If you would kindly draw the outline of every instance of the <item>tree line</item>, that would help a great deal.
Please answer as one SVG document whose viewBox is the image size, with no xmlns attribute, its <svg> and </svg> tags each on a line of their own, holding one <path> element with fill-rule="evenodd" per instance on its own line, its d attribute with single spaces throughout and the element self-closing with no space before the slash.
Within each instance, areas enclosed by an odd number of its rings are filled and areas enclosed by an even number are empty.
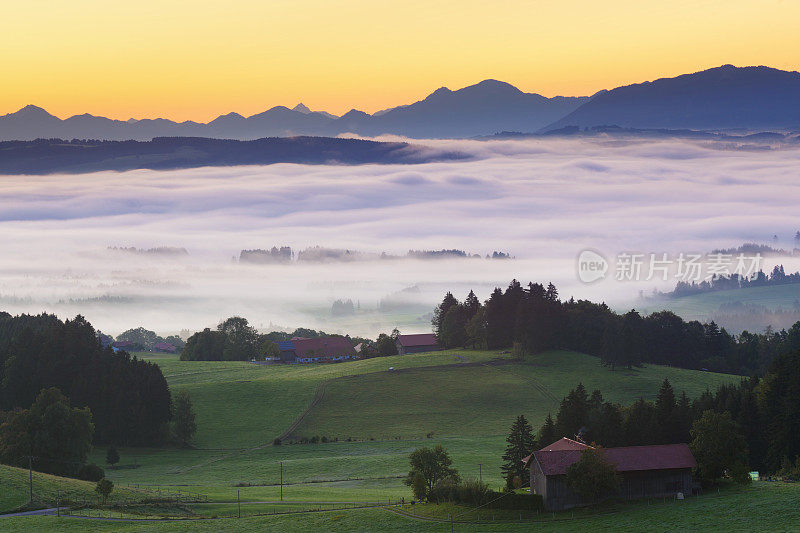
<svg viewBox="0 0 800 533">
<path fill-rule="evenodd" d="M 776 265 L 769 275 L 760 270 L 752 277 L 745 276 L 735 273 L 728 276 L 716 276 L 712 279 L 699 282 L 678 281 L 674 290 L 663 295 L 675 298 L 709 292 L 754 287 L 773 286 L 800 283 L 800 272 L 786 273 L 783 265 Z"/>
<path fill-rule="evenodd" d="M 735 337 L 713 322 L 686 321 L 670 311 L 662 311 L 643 316 L 635 310 L 622 314 L 616 313 L 605 304 L 573 299 L 561 301 L 553 284 L 530 283 L 525 287 L 514 279 L 505 290 L 496 287 L 487 300 L 481 303 L 472 290 L 461 303 L 449 291 L 434 311 L 432 325 L 440 344 L 446 348 L 462 347 L 492 349 L 510 348 L 519 356 L 554 349 L 568 349 L 600 357 L 603 365 L 611 368 L 636 366 L 649 363 L 746 375 L 763 374 L 777 355 L 800 350 L 800 322 L 785 330 L 754 334 L 746 331 Z"/>
</svg>

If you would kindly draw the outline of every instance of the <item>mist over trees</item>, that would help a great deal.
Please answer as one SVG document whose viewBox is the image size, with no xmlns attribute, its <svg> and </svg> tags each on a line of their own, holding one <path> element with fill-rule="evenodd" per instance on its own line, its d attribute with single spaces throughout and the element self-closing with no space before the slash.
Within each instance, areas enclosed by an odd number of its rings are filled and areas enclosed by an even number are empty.
<svg viewBox="0 0 800 533">
<path fill-rule="evenodd" d="M 568 349 L 599 357 L 603 365 L 613 369 L 620 367 L 629 368 L 647 363 L 741 374 L 763 374 L 777 355 L 800 349 L 800 322 L 785 330 L 754 334 L 746 331 L 735 337 L 713 322 L 686 321 L 670 311 L 663 311 L 644 316 L 633 310 L 621 315 L 611 310 L 606 304 L 574 299 L 560 301 L 556 286 L 531 283 L 524 287 L 514 279 L 505 290 L 496 288 L 485 302 L 480 303 L 471 290 L 462 303 L 448 292 L 434 311 L 432 327 L 444 348 L 461 347 L 495 349 L 512 348 L 517 355 L 532 354 L 551 349 Z"/>
<path fill-rule="evenodd" d="M 800 272 L 786 273 L 783 265 L 775 265 L 769 275 L 759 270 L 752 278 L 736 274 L 728 276 L 716 276 L 709 280 L 698 282 L 691 282 L 679 281 L 673 291 L 664 295 L 671 297 L 680 297 L 709 292 L 744 288 L 782 285 L 800 283 Z"/>
</svg>

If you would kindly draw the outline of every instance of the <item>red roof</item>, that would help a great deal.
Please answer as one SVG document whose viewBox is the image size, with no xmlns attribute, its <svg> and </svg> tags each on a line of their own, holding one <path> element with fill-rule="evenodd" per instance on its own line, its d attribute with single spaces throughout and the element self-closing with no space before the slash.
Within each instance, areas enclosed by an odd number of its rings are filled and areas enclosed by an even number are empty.
<svg viewBox="0 0 800 533">
<path fill-rule="evenodd" d="M 169 352 L 175 352 L 177 351 L 177 347 L 170 343 L 160 342 L 154 345 L 154 349 L 157 350 Z"/>
<path fill-rule="evenodd" d="M 541 449 L 540 451 L 547 451 L 570 450 L 582 450 L 588 448 L 589 446 L 583 443 L 564 437 L 557 441 Z"/>
<path fill-rule="evenodd" d="M 437 346 L 437 340 L 435 334 L 431 333 L 421 334 L 399 335 L 398 338 L 399 343 L 404 347 L 431 346 Z"/>
<path fill-rule="evenodd" d="M 607 460 L 615 466 L 616 471 L 620 472 L 696 468 L 696 462 L 687 444 L 671 444 L 667 445 L 639 446 L 612 448 L 604 448 L 603 452 Z M 564 449 L 566 450 L 537 451 L 533 454 L 545 475 L 565 475 L 567 467 L 579 460 L 582 451 L 574 449 Z"/>
<path fill-rule="evenodd" d="M 351 343 L 347 338 L 341 337 L 320 337 L 318 338 L 309 338 L 292 340 L 297 358 L 318 357 L 327 358 L 348 355 L 357 355 Z"/>
</svg>

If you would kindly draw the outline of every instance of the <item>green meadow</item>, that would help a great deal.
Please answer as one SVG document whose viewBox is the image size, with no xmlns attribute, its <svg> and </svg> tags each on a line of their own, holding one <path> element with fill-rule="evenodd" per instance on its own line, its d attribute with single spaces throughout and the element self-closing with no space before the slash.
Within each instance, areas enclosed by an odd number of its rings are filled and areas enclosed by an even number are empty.
<svg viewBox="0 0 800 533">
<path fill-rule="evenodd" d="M 47 516 L 36 517 L 0 518 L 0 530 L 8 531 L 119 532 L 160 531 L 179 532 L 225 531 L 250 532 L 270 530 L 279 531 L 408 531 L 431 532 L 458 531 L 462 532 L 523 531 L 613 531 L 630 532 L 653 531 L 766 531 L 785 532 L 796 531 L 800 520 L 800 508 L 796 504 L 800 496 L 800 487 L 794 484 L 758 482 L 746 487 L 726 487 L 718 494 L 709 494 L 680 501 L 643 501 L 627 503 L 610 503 L 599 509 L 543 515 L 532 519 L 487 514 L 479 517 L 461 517 L 451 523 L 449 517 L 465 510 L 446 505 L 436 506 L 390 506 L 375 508 L 289 513 L 291 506 L 254 506 L 250 511 L 243 505 L 243 518 L 237 518 L 233 507 L 217 507 L 213 510 L 220 513 L 217 519 L 127 521 Z M 128 515 L 105 512 L 105 516 L 124 517 Z M 287 513 L 255 516 L 255 513 Z"/>
<path fill-rule="evenodd" d="M 581 381 L 589 390 L 600 389 L 609 400 L 627 404 L 640 397 L 653 399 L 664 377 L 692 397 L 739 377 L 650 365 L 635 369 L 614 371 L 601 367 L 597 358 L 572 352 L 552 351 L 518 361 L 501 352 L 458 350 L 322 365 L 260 365 L 247 362 L 183 362 L 175 356 L 142 356 L 160 365 L 173 393 L 184 388 L 190 393 L 197 416 L 198 429 L 193 448 L 120 448 L 121 463 L 112 469 L 105 465 L 105 448 L 94 449 L 89 460 L 106 468 L 106 477 L 115 482 L 115 498 L 131 501 L 147 494 L 169 499 L 177 493 L 199 495 L 210 503 L 189 506 L 176 502 L 173 508 L 143 511 L 138 516 L 161 515 L 202 517 L 238 514 L 237 498 L 244 503 L 245 516 L 264 513 L 271 516 L 243 519 L 236 528 L 283 527 L 290 522 L 300 529 L 322 523 L 346 530 L 372 529 L 365 524 L 380 524 L 379 529 L 410 529 L 435 527 L 426 522 L 375 509 L 352 509 L 362 505 L 391 504 L 410 499 L 410 490 L 401 482 L 408 469 L 408 454 L 419 446 L 445 445 L 463 477 L 483 479 L 495 488 L 502 484 L 500 468 L 507 430 L 517 414 L 525 414 L 535 427 L 541 424 L 548 413 L 555 413 L 560 399 Z M 3 469 L 14 473 L 13 490 L 1 491 L 0 510 L 7 512 L 28 502 L 23 469 Z M 39 507 L 55 504 L 54 485 L 43 481 L 33 485 Z M 61 479 L 86 500 L 97 499 L 92 484 Z M 70 527 L 106 528 L 101 522 L 70 518 L 58 524 Z M 168 530 L 205 529 L 207 522 L 193 521 L 191 527 L 181 523 L 158 524 Z M 27 517 L 0 523 L 0 528 L 19 519 L 44 527 L 53 523 L 49 517 Z M 92 508 L 84 513 L 123 517 L 128 514 Z M 142 523 L 116 522 L 121 530 L 143 528 Z M 317 510 L 322 512 L 282 515 L 273 513 Z M 217 520 L 211 529 L 225 530 L 227 524 Z M 320 443 L 299 443 L 316 435 Z M 291 429 L 279 446 L 272 442 Z"/>
<path fill-rule="evenodd" d="M 610 400 L 627 404 L 639 397 L 653 398 L 664 378 L 669 378 L 676 390 L 693 396 L 739 377 L 650 365 L 632 370 L 607 370 L 593 357 L 570 352 L 549 352 L 519 361 L 497 352 L 459 350 L 382 358 L 328 365 L 259 365 L 246 362 L 182 362 L 175 357 L 155 359 L 162 368 L 173 392 L 185 388 L 191 395 L 197 414 L 198 430 L 193 448 L 121 449 L 120 468 L 107 470 L 107 477 L 122 486 L 151 485 L 166 490 L 179 488 L 199 492 L 216 501 L 234 501 L 238 490 L 243 499 L 258 501 L 279 499 L 282 462 L 285 499 L 315 501 L 381 501 L 411 496 L 401 479 L 408 470 L 407 456 L 415 447 L 442 444 L 452 453 L 456 467 L 467 477 L 481 477 L 494 486 L 499 486 L 501 457 L 508 429 L 515 416 L 523 413 L 538 427 L 549 413 L 555 413 L 560 398 L 582 381 L 589 391 L 599 387 Z M 272 441 L 286 431 L 302 414 L 306 414 L 279 447 Z M 90 460 L 103 466 L 106 449 L 95 449 Z M 316 436 L 332 442 L 300 445 L 299 440 Z M 308 410 L 316 395 L 319 401 Z"/>
</svg>

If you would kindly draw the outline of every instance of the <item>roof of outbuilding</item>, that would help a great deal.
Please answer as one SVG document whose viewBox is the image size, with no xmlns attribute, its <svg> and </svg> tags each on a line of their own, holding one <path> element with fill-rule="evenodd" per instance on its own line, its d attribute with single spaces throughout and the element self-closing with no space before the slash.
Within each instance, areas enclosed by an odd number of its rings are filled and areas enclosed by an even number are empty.
<svg viewBox="0 0 800 533">
<path fill-rule="evenodd" d="M 347 355 L 355 355 L 356 353 L 350 341 L 344 337 L 330 336 L 332 337 L 322 337 L 293 340 L 294 349 L 300 358 L 309 357 L 331 357 Z"/>
<path fill-rule="evenodd" d="M 603 448 L 602 452 L 607 460 L 615 466 L 615 470 L 619 472 L 695 468 L 697 464 L 687 444 L 669 444 L 667 445 L 637 446 L 612 448 Z M 566 469 L 579 460 L 582 450 L 576 449 L 562 449 L 560 450 L 541 450 L 533 453 L 542 470 L 545 475 L 561 475 L 566 474 Z"/>
<path fill-rule="evenodd" d="M 580 442 L 564 437 L 557 441 L 547 446 L 543 447 L 540 451 L 547 451 L 570 450 L 583 450 L 589 447 L 591 447 L 583 443 Z"/>
<path fill-rule="evenodd" d="M 405 347 L 428 346 L 432 346 L 437 345 L 437 340 L 435 334 L 431 333 L 427 333 L 421 334 L 398 335 L 398 342 Z"/>
</svg>

